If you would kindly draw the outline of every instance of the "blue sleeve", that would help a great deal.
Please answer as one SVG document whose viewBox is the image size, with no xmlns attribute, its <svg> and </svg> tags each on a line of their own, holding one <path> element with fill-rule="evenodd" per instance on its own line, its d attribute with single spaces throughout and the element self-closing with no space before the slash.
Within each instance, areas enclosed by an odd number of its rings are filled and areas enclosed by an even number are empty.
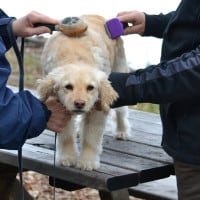
<svg viewBox="0 0 200 200">
<path fill-rule="evenodd" d="M 46 123 L 48 118 L 45 109 L 44 105 L 28 91 L 24 91 L 19 93 L 13 93 L 10 89 L 5 87 L 1 87 L 0 92 L 0 148 L 11 149 L 18 149 L 24 144 L 25 140 L 34 137 L 38 136 L 46 127 Z"/>
<path fill-rule="evenodd" d="M 2 54 L 2 51 L 6 49 L 0 41 L 0 100 L 0 148 L 11 149 L 19 149 L 24 143 L 26 139 L 38 136 L 46 127 L 47 122 L 50 116 L 50 111 L 34 96 L 29 92 L 25 91 L 18 93 L 14 93 L 13 91 L 6 87 L 7 80 L 11 70 L 9 64 L 6 59 Z"/>
<path fill-rule="evenodd" d="M 46 127 L 47 122 L 50 116 L 50 111 L 34 96 L 29 92 L 25 91 L 18 93 L 14 93 L 8 88 L 6 86 L 8 78 L 11 72 L 10 66 L 5 56 L 6 51 L 12 44 L 7 37 L 7 25 L 13 19 L 8 17 L 1 9 L 0 12 L 0 148 L 9 149 L 19 149 L 24 143 L 26 139 L 38 136 Z"/>
<path fill-rule="evenodd" d="M 10 89 L 6 87 L 7 80 L 11 70 L 9 64 L 6 59 L 2 52 L 6 49 L 0 39 L 0 148 L 11 149 L 19 149 L 24 143 L 26 139 L 38 136 L 46 128 L 46 124 L 50 115 L 50 113 L 44 105 L 34 96 L 29 92 L 25 91 L 18 93 L 14 93 Z"/>
<path fill-rule="evenodd" d="M 199 86 L 200 74 L 200 45 L 197 48 L 180 56 L 174 59 L 144 68 L 131 73 L 110 73 L 109 79 L 113 87 L 119 94 L 119 99 L 114 103 L 113 107 L 117 107 L 127 105 L 133 105 L 137 103 L 143 103 L 145 102 L 162 104 L 176 102 L 181 102 L 184 98 L 184 101 L 190 102 L 194 100 L 200 98 Z"/>
<path fill-rule="evenodd" d="M 0 9 L 0 36 L 2 39 L 7 49 L 9 49 L 12 45 L 12 40 L 11 42 L 9 36 L 8 32 L 7 25 L 12 21 L 16 19 L 14 17 L 10 17 L 6 15 L 3 11 L 3 10 Z"/>
</svg>

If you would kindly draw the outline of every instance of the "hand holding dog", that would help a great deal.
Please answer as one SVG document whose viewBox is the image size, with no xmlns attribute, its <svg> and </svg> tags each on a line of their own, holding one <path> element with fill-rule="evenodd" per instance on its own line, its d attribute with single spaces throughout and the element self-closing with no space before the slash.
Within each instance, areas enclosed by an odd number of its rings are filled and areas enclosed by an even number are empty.
<svg viewBox="0 0 200 200">
<path fill-rule="evenodd" d="M 48 129 L 59 133 L 61 132 L 71 118 L 71 113 L 67 112 L 64 106 L 59 102 L 57 98 L 53 97 L 50 96 L 44 103 L 51 112 L 51 115 L 48 121 L 47 126 Z"/>
<path fill-rule="evenodd" d="M 128 23 L 133 25 L 131 26 L 129 26 L 124 29 L 124 35 L 133 34 L 138 34 L 142 35 L 144 33 L 145 27 L 145 14 L 143 12 L 135 11 L 125 11 L 117 14 L 117 18 L 122 22 Z"/>
</svg>

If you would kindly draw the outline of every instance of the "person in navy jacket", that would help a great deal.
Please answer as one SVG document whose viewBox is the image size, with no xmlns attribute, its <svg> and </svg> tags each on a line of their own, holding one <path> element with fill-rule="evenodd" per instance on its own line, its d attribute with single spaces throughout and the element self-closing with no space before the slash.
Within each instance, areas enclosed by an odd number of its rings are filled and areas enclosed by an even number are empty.
<svg viewBox="0 0 200 200">
<path fill-rule="evenodd" d="M 15 93 L 6 86 L 8 78 L 11 72 L 11 68 L 9 63 L 4 54 L 11 48 L 13 44 L 13 40 L 11 39 L 8 26 L 11 26 L 11 30 L 13 35 L 17 38 L 19 36 L 23 37 L 42 34 L 43 33 L 49 33 L 52 31 L 46 27 L 34 27 L 34 23 L 48 23 L 59 24 L 58 20 L 50 18 L 49 17 L 34 11 L 21 18 L 17 19 L 13 17 L 9 17 L 5 12 L 0 9 L 0 148 L 9 149 L 19 149 L 25 143 L 26 139 L 35 137 L 42 133 L 42 131 L 46 128 L 54 131 L 59 132 L 63 129 L 70 117 L 70 115 L 58 100 L 52 97 L 51 97 L 43 104 L 34 96 L 28 91 L 24 91 L 17 93 Z"/>
<path fill-rule="evenodd" d="M 17 38 L 18 36 L 23 37 L 52 32 L 46 27 L 34 27 L 34 23 L 51 23 L 55 24 L 59 23 L 58 20 L 50 18 L 40 13 L 34 11 L 21 18 L 17 19 L 8 16 L 5 12 L 0 9 L 0 148 L 9 149 L 18 149 L 22 147 L 26 139 L 35 137 L 42 133 L 42 131 L 46 128 L 56 132 L 61 132 L 68 121 L 71 118 L 71 114 L 67 112 L 61 103 L 55 98 L 51 97 L 43 104 L 34 96 L 28 91 L 24 91 L 17 93 L 13 93 L 6 85 L 9 76 L 11 72 L 11 68 L 9 63 L 4 54 L 13 46 L 13 40 L 10 36 L 10 34 Z M 16 176 L 19 168 L 1 163 L 0 164 L 0 198 L 6 200 L 10 199 L 11 191 L 14 190 L 14 185 L 18 186 Z M 29 196 L 26 192 L 25 194 L 25 200 Z"/>
<path fill-rule="evenodd" d="M 177 180 L 179 200 L 200 199 L 200 186 L 199 182 L 200 178 L 200 0 L 182 0 L 176 10 L 167 14 L 149 15 L 145 13 L 137 11 L 127 11 L 119 13 L 117 16 L 121 22 L 132 23 L 132 26 L 125 28 L 124 35 L 131 34 L 139 34 L 142 36 L 151 36 L 159 38 L 163 38 L 161 57 L 160 63 L 129 73 L 111 73 L 109 79 L 114 89 L 118 92 L 119 96 L 118 100 L 111 107 L 116 107 L 146 102 L 160 104 L 160 112 L 163 129 L 163 134 L 162 145 L 165 151 L 173 158 Z M 134 51 L 132 55 L 134 59 Z"/>
</svg>

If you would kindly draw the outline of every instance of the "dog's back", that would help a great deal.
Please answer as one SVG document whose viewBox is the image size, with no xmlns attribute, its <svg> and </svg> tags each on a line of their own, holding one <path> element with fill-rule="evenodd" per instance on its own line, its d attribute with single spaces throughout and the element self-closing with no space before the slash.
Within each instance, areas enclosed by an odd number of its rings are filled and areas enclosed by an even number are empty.
<svg viewBox="0 0 200 200">
<path fill-rule="evenodd" d="M 122 39 L 118 38 L 114 40 L 110 39 L 107 35 L 104 26 L 105 20 L 103 17 L 95 15 L 83 15 L 81 17 L 88 26 L 88 30 L 79 36 L 73 37 L 68 37 L 62 33 L 58 32 L 54 34 L 48 40 L 45 45 L 42 56 L 42 62 L 44 69 L 45 74 L 52 70 L 56 66 L 60 66 L 73 63 L 74 64 L 82 65 L 81 63 L 87 64 L 93 67 L 95 67 L 109 74 L 112 71 L 116 71 L 127 72 L 128 69 L 125 56 Z"/>
</svg>

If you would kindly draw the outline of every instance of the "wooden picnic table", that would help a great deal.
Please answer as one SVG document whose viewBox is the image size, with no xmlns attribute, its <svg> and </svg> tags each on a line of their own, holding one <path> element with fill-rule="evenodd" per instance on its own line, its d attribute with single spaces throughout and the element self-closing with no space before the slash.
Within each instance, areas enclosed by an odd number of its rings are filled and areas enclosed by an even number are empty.
<svg viewBox="0 0 200 200">
<path fill-rule="evenodd" d="M 160 145 L 161 139 L 161 125 L 159 115 L 134 110 L 130 110 L 130 114 L 129 118 L 131 125 L 131 137 L 128 141 L 116 140 L 112 134 L 112 126 L 108 123 L 104 137 L 103 144 L 103 152 L 101 156 L 101 165 L 99 169 L 94 171 L 83 171 L 69 167 L 56 166 L 54 169 L 54 149 L 55 135 L 52 131 L 45 130 L 43 134 L 36 138 L 28 140 L 23 147 L 23 167 L 27 170 L 31 170 L 65 181 L 70 185 L 69 182 L 80 186 L 94 188 L 100 191 L 103 200 L 103 196 L 110 194 L 110 199 L 121 199 L 125 200 L 128 199 L 128 188 L 138 185 L 138 184 L 167 177 L 174 173 L 174 171 L 171 158 L 164 152 Z M 12 165 L 18 166 L 18 162 L 17 151 L 11 150 L 0 150 L 0 154 L 1 162 Z"/>
<path fill-rule="evenodd" d="M 108 120 L 103 141 L 103 152 L 101 156 L 101 164 L 99 170 L 89 171 L 83 171 L 72 167 L 54 166 L 55 133 L 48 130 L 46 130 L 39 136 L 35 138 L 27 140 L 23 148 L 23 169 L 30 170 L 56 178 L 59 186 L 59 179 L 62 182 L 61 187 L 67 190 L 71 190 L 75 188 L 87 187 L 97 189 L 102 200 L 129 200 L 129 195 L 128 191 L 132 187 L 143 183 L 168 177 L 174 173 L 174 170 L 172 160 L 163 150 L 160 144 L 161 143 L 162 129 L 159 115 L 135 110 L 129 108 L 129 119 L 131 127 L 131 136 L 129 140 L 125 141 L 115 139 L 113 135 L 113 127 L 112 120 Z M 4 150 L 0 149 L 0 158 L 1 162 L 14 166 L 18 166 L 18 152 L 13 150 Z M 78 186 L 70 188 L 69 186 Z"/>
</svg>

